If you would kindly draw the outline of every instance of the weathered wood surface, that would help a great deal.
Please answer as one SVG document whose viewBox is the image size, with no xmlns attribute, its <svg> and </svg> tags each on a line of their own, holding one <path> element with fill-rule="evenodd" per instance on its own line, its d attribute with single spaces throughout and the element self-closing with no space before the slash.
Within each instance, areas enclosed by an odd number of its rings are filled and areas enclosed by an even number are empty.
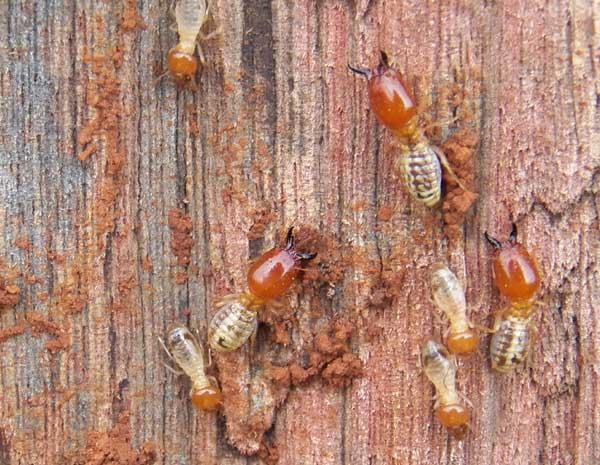
<svg viewBox="0 0 600 465">
<path fill-rule="evenodd" d="M 131 463 L 192 464 L 255 464 L 228 443 L 228 434 L 249 452 L 257 443 L 244 437 L 245 419 L 195 413 L 187 399 L 187 384 L 165 371 L 157 340 L 171 321 L 184 321 L 204 332 L 213 312 L 212 299 L 243 288 L 247 261 L 276 242 L 287 225 L 316 225 L 325 237 L 335 239 L 346 262 L 341 279 L 318 297 L 324 310 L 314 323 L 301 288 L 289 298 L 294 314 L 291 349 L 301 349 L 314 327 L 342 314 L 357 326 L 349 347 L 364 363 L 364 375 L 346 388 L 331 387 L 321 377 L 291 390 L 278 410 L 267 408 L 261 418 L 275 418 L 266 440 L 277 449 L 281 464 L 600 464 L 600 276 L 598 268 L 599 163 L 598 74 L 600 18 L 598 4 L 591 1 L 284 1 L 214 1 L 208 30 L 221 27 L 221 37 L 202 45 L 207 59 L 196 93 L 178 92 L 168 78 L 156 84 L 167 50 L 176 43 L 169 2 L 9 1 L 0 2 L 0 152 L 0 249 L 5 307 L 0 314 L 0 464 Z M 459 361 L 461 386 L 473 405 L 472 431 L 462 444 L 450 441 L 432 417 L 432 389 L 418 368 L 418 345 L 427 337 L 444 332 L 428 299 L 430 265 L 446 260 L 467 285 L 467 296 L 474 321 L 490 325 L 489 312 L 503 304 L 490 285 L 490 249 L 481 238 L 485 229 L 504 238 L 512 216 L 518 222 L 522 241 L 536 254 L 544 276 L 542 299 L 547 305 L 536 321 L 539 331 L 529 368 L 505 377 L 489 372 L 486 336 L 477 356 Z M 443 238 L 441 212 L 420 207 L 405 194 L 392 167 L 398 151 L 389 133 L 379 127 L 367 107 L 365 83 L 347 71 L 346 63 L 373 66 L 379 49 L 387 50 L 434 121 L 460 120 L 440 132 L 438 144 L 462 127 L 480 138 L 475 165 L 479 197 L 457 241 Z M 216 359 L 226 396 L 225 415 L 255 408 L 255 388 L 271 396 L 262 364 L 282 354 L 261 329 L 255 350 Z M 175 256 L 171 243 L 178 218 L 168 216 L 177 207 L 191 218 L 191 225 L 179 224 Z M 390 304 L 374 306 L 371 293 L 387 287 L 393 298 Z M 266 219 L 264 239 L 248 239 L 252 226 Z M 193 241 L 188 265 L 185 240 L 189 232 Z M 18 286 L 18 305 L 10 305 Z"/>
</svg>

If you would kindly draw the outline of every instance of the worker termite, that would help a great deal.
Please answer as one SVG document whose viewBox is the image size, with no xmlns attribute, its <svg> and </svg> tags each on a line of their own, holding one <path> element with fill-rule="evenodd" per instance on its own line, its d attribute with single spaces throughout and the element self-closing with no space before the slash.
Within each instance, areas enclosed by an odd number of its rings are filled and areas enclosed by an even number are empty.
<svg viewBox="0 0 600 465">
<path fill-rule="evenodd" d="M 400 144 L 401 153 L 397 163 L 397 167 L 403 177 L 407 190 L 415 199 L 429 207 L 433 207 L 439 202 L 441 195 L 442 172 L 440 162 L 463 190 L 467 190 L 453 172 L 443 152 L 431 146 L 427 138 L 418 126 L 418 120 L 417 109 L 414 97 L 403 81 L 399 72 L 390 67 L 387 55 L 382 50 L 379 65 L 372 70 L 348 65 L 350 70 L 367 78 L 370 106 L 380 123 L 391 130 Z"/>
<path fill-rule="evenodd" d="M 295 250 L 293 231 L 293 227 L 288 230 L 285 248 L 275 248 L 261 255 L 250 267 L 247 274 L 248 291 L 242 294 L 226 296 L 217 305 L 219 309 L 210 323 L 208 333 L 208 342 L 211 348 L 218 352 L 225 352 L 237 349 L 253 334 L 257 326 L 257 313 L 264 305 L 275 304 L 273 300 L 284 294 L 290 287 L 299 270 L 299 265 L 302 260 L 309 260 L 315 257 L 317 253 L 303 253 Z"/>
<path fill-rule="evenodd" d="M 513 222 L 512 229 L 508 241 L 503 244 L 485 232 L 485 238 L 494 247 L 493 266 L 493 280 L 501 295 L 508 299 L 509 307 L 498 314 L 495 321 L 490 347 L 491 364 L 494 370 L 505 373 L 510 372 L 522 364 L 526 359 L 530 348 L 532 323 L 531 319 L 537 304 L 533 299 L 541 283 L 538 267 L 534 259 L 529 253 L 524 246 L 516 242 L 517 234 L 516 226 Z"/>
<path fill-rule="evenodd" d="M 434 271 L 431 279 L 432 295 L 436 304 L 446 315 L 450 323 L 449 336 L 447 340 L 448 347 L 451 352 L 459 354 L 465 354 L 473 352 L 476 348 L 478 343 L 478 336 L 472 329 L 466 314 L 466 302 L 464 292 L 457 278 L 451 270 L 444 266 L 439 266 Z"/>
<path fill-rule="evenodd" d="M 212 383 L 206 374 L 203 354 L 201 345 L 189 330 L 184 325 L 176 324 L 169 328 L 166 339 L 166 344 L 159 338 L 160 343 L 167 354 L 181 370 L 177 370 L 169 367 L 168 368 L 177 374 L 185 373 L 190 378 L 192 386 L 190 393 L 191 400 L 194 406 L 205 411 L 209 411 L 216 410 L 221 403 L 222 398 L 222 394 L 216 383 Z"/>
<path fill-rule="evenodd" d="M 437 418 L 441 425 L 445 427 L 449 434 L 458 440 L 462 440 L 468 431 L 470 414 L 467 408 L 460 402 L 458 393 L 456 389 L 456 364 L 445 347 L 434 340 L 429 340 L 423 345 L 421 353 L 423 366 L 426 376 L 434 385 L 436 389 L 436 402 L 434 407 Z"/>
<path fill-rule="evenodd" d="M 201 29 L 205 22 L 207 22 L 210 3 L 209 0 L 180 0 L 175 7 L 175 16 L 179 38 L 178 44 L 169 51 L 167 57 L 167 61 L 168 69 L 175 82 L 179 85 L 184 85 L 192 80 L 197 70 L 198 64 L 198 60 L 194 54 L 197 44 L 197 37 L 207 40 L 215 34 L 203 35 Z M 201 48 L 198 44 L 198 52 L 201 62 L 204 63 L 204 56 Z"/>
</svg>

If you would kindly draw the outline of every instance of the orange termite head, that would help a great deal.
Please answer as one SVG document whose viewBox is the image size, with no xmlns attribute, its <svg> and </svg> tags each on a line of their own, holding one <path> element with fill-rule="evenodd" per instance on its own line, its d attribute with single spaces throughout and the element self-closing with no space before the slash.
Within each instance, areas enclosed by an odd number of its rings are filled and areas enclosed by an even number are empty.
<svg viewBox="0 0 600 465">
<path fill-rule="evenodd" d="M 436 409 L 436 416 L 441 425 L 445 427 L 449 434 L 458 440 L 462 440 L 466 434 L 468 430 L 469 417 L 470 417 L 469 411 L 462 405 L 458 404 L 452 404 L 448 405 L 442 406 Z"/>
<path fill-rule="evenodd" d="M 222 401 L 222 394 L 219 388 L 213 385 L 209 385 L 198 389 L 193 387 L 191 394 L 191 399 L 194 406 L 203 411 L 213 411 L 219 408 Z"/>
<path fill-rule="evenodd" d="M 313 259 L 317 254 L 300 252 L 295 249 L 293 231 L 293 227 L 287 232 L 286 244 L 284 248 L 275 248 L 261 255 L 250 267 L 247 276 L 248 285 L 250 293 L 259 299 L 264 300 L 271 300 L 280 296 L 290 287 L 298 271 L 298 266 L 300 261 Z"/>
<path fill-rule="evenodd" d="M 193 53 L 189 53 L 181 50 L 178 45 L 176 46 L 168 52 L 167 61 L 169 72 L 177 85 L 182 86 L 191 81 L 195 75 L 198 65 L 198 59 Z"/>
<path fill-rule="evenodd" d="M 516 224 L 513 223 L 511 232 L 507 242 L 502 243 L 485 232 L 484 235 L 486 239 L 495 249 L 493 257 L 493 276 L 495 284 L 501 294 L 512 302 L 516 303 L 529 301 L 534 296 L 540 285 L 540 277 L 537 265 L 534 259 L 529 253 L 524 246 L 516 242 L 517 234 Z"/>
<path fill-rule="evenodd" d="M 389 66 L 388 58 L 386 52 L 380 51 L 380 64 L 372 70 L 348 65 L 350 70 L 367 78 L 370 104 L 372 109 L 380 123 L 392 131 L 399 130 L 405 127 L 410 120 L 416 115 L 416 104 L 413 96 L 403 81 L 400 73 Z"/>
<path fill-rule="evenodd" d="M 459 333 L 450 334 L 448 338 L 447 343 L 448 348 L 452 353 L 459 354 L 468 354 L 476 350 L 479 340 L 478 335 L 473 331 L 468 329 Z"/>
</svg>

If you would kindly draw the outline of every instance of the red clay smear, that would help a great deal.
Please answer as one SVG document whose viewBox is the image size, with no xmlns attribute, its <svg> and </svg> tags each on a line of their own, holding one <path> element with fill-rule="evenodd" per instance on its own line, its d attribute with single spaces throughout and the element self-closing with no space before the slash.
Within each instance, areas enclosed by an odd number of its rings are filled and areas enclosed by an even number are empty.
<svg viewBox="0 0 600 465">
<path fill-rule="evenodd" d="M 17 238 L 14 243 L 16 247 L 22 250 L 26 251 L 30 250 L 32 246 L 30 241 L 29 241 L 28 237 L 24 236 L 20 236 L 22 237 Z"/>
<path fill-rule="evenodd" d="M 131 446 L 131 433 L 129 423 L 129 413 L 125 412 L 120 417 L 115 426 L 111 431 L 103 432 L 88 432 L 86 440 L 86 446 L 80 451 L 70 454 L 66 459 L 68 464 L 73 465 L 151 465 L 157 462 L 158 454 L 157 447 L 154 443 L 146 442 L 141 446 L 138 452 Z"/>
<path fill-rule="evenodd" d="M 257 209 L 251 216 L 254 217 L 254 221 L 248 233 L 247 237 L 249 241 L 257 240 L 262 238 L 269 224 L 276 220 L 278 216 L 274 209 L 271 208 Z"/>
<path fill-rule="evenodd" d="M 77 141 L 83 148 L 77 157 L 84 162 L 90 159 L 92 154 L 99 153 L 105 155 L 105 165 L 95 193 L 93 211 L 99 252 L 104 249 L 104 236 L 115 228 L 115 221 L 122 215 L 117 210 L 117 198 L 124 181 L 122 172 L 127 158 L 126 149 L 121 139 L 121 121 L 129 114 L 123 107 L 121 91 L 121 81 L 118 77 L 118 71 L 123 63 L 123 52 L 117 44 L 103 53 L 87 54 L 83 56 L 83 62 L 90 65 L 91 78 L 88 85 L 86 101 L 92 115 L 78 135 Z M 100 39 L 104 32 L 103 18 L 98 15 L 94 19 L 94 27 Z M 100 40 L 94 50 L 103 50 L 104 47 Z"/>
<path fill-rule="evenodd" d="M 469 210 L 476 199 L 474 176 L 474 154 L 479 141 L 478 137 L 467 130 L 463 129 L 459 131 L 450 139 L 443 144 L 442 148 L 455 174 L 470 191 L 465 191 L 459 187 L 453 177 L 444 172 L 444 180 L 447 192 L 442 203 L 442 208 L 444 224 L 444 233 L 451 242 L 459 240 L 461 236 L 461 227 Z"/>
<path fill-rule="evenodd" d="M 147 26 L 143 21 L 141 17 L 137 11 L 137 0 L 124 0 L 124 9 L 123 18 L 121 24 L 121 29 L 126 32 L 128 32 L 138 28 L 145 30 Z"/>
<path fill-rule="evenodd" d="M 65 329 L 50 321 L 40 314 L 32 312 L 26 312 L 25 316 L 26 320 L 30 326 L 33 335 L 37 336 L 44 333 L 56 338 L 45 343 L 45 349 L 54 354 L 59 351 L 68 348 L 71 344 L 69 323 L 66 323 L 67 328 Z"/>
<path fill-rule="evenodd" d="M 260 446 L 257 456 L 263 462 L 268 465 L 273 465 L 277 463 L 279 459 L 279 453 L 275 445 L 268 445 L 263 441 Z"/>
<path fill-rule="evenodd" d="M 177 264 L 181 266 L 188 266 L 191 260 L 191 250 L 194 245 L 194 241 L 191 236 L 191 233 L 193 229 L 191 218 L 179 209 L 173 209 L 168 214 L 168 223 L 172 236 L 172 240 L 170 244 L 173 253 L 177 259 Z"/>
<path fill-rule="evenodd" d="M 307 382 L 320 373 L 323 379 L 334 387 L 341 387 L 348 386 L 354 378 L 361 376 L 363 368 L 361 360 L 355 355 L 351 353 L 347 343 L 354 329 L 354 325 L 346 320 L 339 320 L 315 336 L 312 349 L 308 351 L 307 356 L 308 363 L 304 367 L 296 361 L 285 367 L 272 367 L 269 372 L 272 381 L 283 386 L 293 385 L 298 386 Z"/>
<path fill-rule="evenodd" d="M 14 284 L 8 283 L 4 278 L 0 277 L 0 311 L 5 310 L 12 308 L 19 302 L 20 294 L 20 288 Z"/>
<path fill-rule="evenodd" d="M 17 336 L 21 334 L 25 331 L 25 325 L 21 324 L 19 324 L 0 330 L 0 343 L 2 343 L 11 338 Z"/>
</svg>

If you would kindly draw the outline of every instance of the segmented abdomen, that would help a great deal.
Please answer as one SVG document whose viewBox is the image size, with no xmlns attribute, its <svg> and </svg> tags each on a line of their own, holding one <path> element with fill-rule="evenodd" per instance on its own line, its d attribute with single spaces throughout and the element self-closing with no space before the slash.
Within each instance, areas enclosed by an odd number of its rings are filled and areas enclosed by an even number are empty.
<svg viewBox="0 0 600 465">
<path fill-rule="evenodd" d="M 430 146 L 423 143 L 419 143 L 411 148 L 400 156 L 399 163 L 399 168 L 403 176 L 406 187 L 409 193 L 416 199 L 429 207 L 433 207 L 439 202 L 441 195 L 441 187 L 442 175 L 440 163 L 438 157 Z"/>
<path fill-rule="evenodd" d="M 530 339 L 530 322 L 529 318 L 522 318 L 511 315 L 507 315 L 502 321 L 493 335 L 490 346 L 490 353 L 492 368 L 497 371 L 505 373 L 509 372 L 522 365 L 526 358 L 529 349 Z"/>
<path fill-rule="evenodd" d="M 192 334 L 186 327 L 180 325 L 176 325 L 169 330 L 167 337 L 167 346 L 174 360 L 179 366 L 190 378 L 194 384 L 199 385 L 209 384 L 204 373 L 204 360 L 201 347 Z"/>
<path fill-rule="evenodd" d="M 256 311 L 247 309 L 243 304 L 237 301 L 226 302 L 218 311 L 213 318 L 208 329 L 208 342 L 211 348 L 218 352 L 226 352 L 235 350 L 245 343 L 256 329 L 258 323 Z"/>
<path fill-rule="evenodd" d="M 206 0 L 180 0 L 175 7 L 175 13 L 178 31 L 181 40 L 195 42 L 196 37 L 206 18 L 207 13 L 208 3 Z"/>
</svg>

